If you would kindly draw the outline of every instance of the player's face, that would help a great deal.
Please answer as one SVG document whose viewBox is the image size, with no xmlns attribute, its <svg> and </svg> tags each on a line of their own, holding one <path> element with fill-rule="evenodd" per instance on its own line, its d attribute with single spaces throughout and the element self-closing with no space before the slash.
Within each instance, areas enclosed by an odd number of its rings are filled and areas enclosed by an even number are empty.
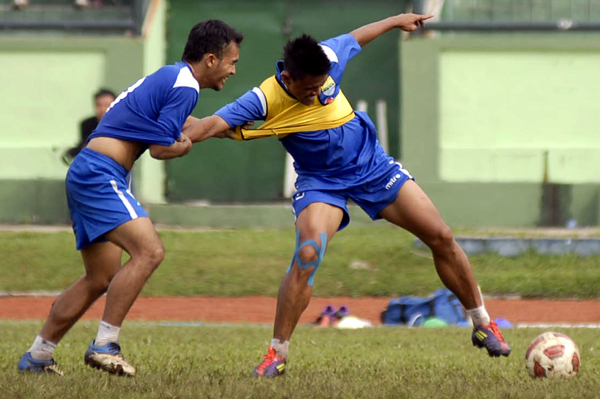
<svg viewBox="0 0 600 399">
<path fill-rule="evenodd" d="M 220 92 L 228 78 L 236 73 L 236 64 L 239 59 L 239 45 L 233 41 L 224 49 L 222 58 L 216 61 L 216 66 L 212 69 L 211 78 L 208 87 Z"/>
<path fill-rule="evenodd" d="M 321 92 L 321 88 L 324 84 L 328 76 L 328 74 L 316 76 L 312 76 L 308 75 L 301 79 L 293 80 L 286 72 L 282 72 L 282 79 L 288 90 L 295 97 L 303 104 L 308 105 L 312 104 Z"/>
<path fill-rule="evenodd" d="M 116 99 L 113 96 L 109 95 L 102 95 L 95 99 L 95 111 L 97 118 L 98 121 L 100 121 L 106 112 L 111 103 Z"/>
</svg>

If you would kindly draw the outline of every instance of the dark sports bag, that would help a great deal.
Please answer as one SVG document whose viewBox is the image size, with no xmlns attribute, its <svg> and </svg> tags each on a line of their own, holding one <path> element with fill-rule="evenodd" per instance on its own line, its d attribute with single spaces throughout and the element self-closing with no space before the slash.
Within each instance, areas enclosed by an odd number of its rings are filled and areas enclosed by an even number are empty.
<svg viewBox="0 0 600 399">
<path fill-rule="evenodd" d="M 437 317 L 449 324 L 457 324 L 467 322 L 463 308 L 457 297 L 449 289 L 438 289 L 431 297 L 423 298 L 404 296 L 390 301 L 386 309 L 381 314 L 381 320 L 384 325 L 399 325 L 416 326 L 421 325 L 426 318 L 431 317 Z"/>
</svg>

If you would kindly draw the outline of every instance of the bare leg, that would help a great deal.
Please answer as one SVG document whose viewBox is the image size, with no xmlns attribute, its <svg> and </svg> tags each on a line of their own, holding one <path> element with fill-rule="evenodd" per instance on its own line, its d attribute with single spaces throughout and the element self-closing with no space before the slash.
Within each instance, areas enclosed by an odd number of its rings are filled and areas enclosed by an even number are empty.
<svg viewBox="0 0 600 399">
<path fill-rule="evenodd" d="M 105 293 L 113 277 L 120 268 L 122 252 L 121 248 L 109 242 L 103 242 L 90 245 L 81 251 L 84 263 L 86 274 L 64 291 L 56 300 L 52 306 L 49 316 L 40 333 L 41 337 L 55 344 L 59 342 L 62 338 L 75 323 L 100 296 Z"/>
<path fill-rule="evenodd" d="M 401 189 L 395 201 L 381 212 L 381 216 L 392 223 L 404 228 L 416 235 L 431 249 L 436 269 L 442 281 L 457 297 L 467 310 L 473 321 L 474 329 L 472 336 L 472 344 L 480 348 L 485 348 L 490 356 L 509 356 L 511 350 L 495 323 L 491 322 L 490 318 L 482 304 L 482 300 L 470 263 L 464 252 L 456 242 L 449 228 L 443 221 L 438 211 L 426 195 L 414 181 L 407 181 Z"/>
<path fill-rule="evenodd" d="M 395 201 L 383 210 L 380 214 L 384 219 L 405 229 L 416 235 L 420 239 L 431 249 L 435 266 L 438 274 L 443 283 L 456 295 L 466 309 L 472 309 L 482 306 L 482 301 L 470 263 L 465 253 L 456 242 L 449 227 L 445 224 L 436 208 L 419 186 L 414 181 L 410 180 L 403 185 Z"/>
<path fill-rule="evenodd" d="M 301 315 L 308 306 L 312 292 L 312 287 L 307 284 L 314 267 L 302 269 L 294 262 L 291 270 L 284 277 L 279 289 L 277 306 L 274 329 L 274 338 L 283 341 L 289 341 Z M 310 239 L 314 240 L 320 248 L 323 244 L 320 238 L 320 233 L 326 233 L 329 242 L 339 227 L 343 217 L 343 212 L 340 208 L 324 203 L 313 203 L 304 209 L 298 217 L 296 224 L 296 230 L 300 232 L 300 244 Z M 314 247 L 309 245 L 302 248 L 298 254 L 302 263 L 307 263 L 317 259 L 318 255 Z"/>
<path fill-rule="evenodd" d="M 159 237 L 150 219 L 144 217 L 132 220 L 118 227 L 107 234 L 107 238 L 127 251 L 131 257 L 115 275 L 108 288 L 106 304 L 102 320 L 113 326 L 120 327 L 124 319 L 143 287 L 146 281 L 164 258 L 164 249 Z"/>
</svg>

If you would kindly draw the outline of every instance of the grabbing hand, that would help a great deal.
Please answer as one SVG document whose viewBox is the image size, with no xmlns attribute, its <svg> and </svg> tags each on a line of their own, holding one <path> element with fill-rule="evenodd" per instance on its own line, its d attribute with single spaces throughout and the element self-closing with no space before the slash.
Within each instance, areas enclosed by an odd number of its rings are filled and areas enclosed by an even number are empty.
<svg viewBox="0 0 600 399">
<path fill-rule="evenodd" d="M 183 156 L 187 154 L 191 150 L 192 146 L 192 142 L 188 136 L 182 133 L 181 134 L 179 138 L 178 138 L 174 144 L 174 145 L 178 145 L 181 152 L 182 153 L 178 156 Z"/>
<path fill-rule="evenodd" d="M 397 16 L 397 27 L 404 31 L 411 32 L 415 30 L 419 27 L 424 27 L 424 21 L 429 19 L 433 17 L 433 15 L 423 15 L 408 13 L 410 14 L 401 14 Z"/>
</svg>

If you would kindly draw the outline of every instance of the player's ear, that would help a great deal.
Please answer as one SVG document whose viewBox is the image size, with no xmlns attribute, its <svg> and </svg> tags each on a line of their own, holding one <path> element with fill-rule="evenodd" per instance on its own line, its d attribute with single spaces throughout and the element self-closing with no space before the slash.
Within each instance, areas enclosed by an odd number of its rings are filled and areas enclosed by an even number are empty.
<svg viewBox="0 0 600 399">
<path fill-rule="evenodd" d="M 219 61 L 218 57 L 216 57 L 216 55 L 212 53 L 207 53 L 209 54 L 205 54 L 204 58 L 207 66 L 210 68 L 214 67 L 214 66 L 218 65 L 218 61 Z"/>
<path fill-rule="evenodd" d="M 281 78 L 283 82 L 286 86 L 289 86 L 293 81 L 293 80 L 288 72 L 284 70 L 284 71 L 281 72 Z"/>
</svg>

